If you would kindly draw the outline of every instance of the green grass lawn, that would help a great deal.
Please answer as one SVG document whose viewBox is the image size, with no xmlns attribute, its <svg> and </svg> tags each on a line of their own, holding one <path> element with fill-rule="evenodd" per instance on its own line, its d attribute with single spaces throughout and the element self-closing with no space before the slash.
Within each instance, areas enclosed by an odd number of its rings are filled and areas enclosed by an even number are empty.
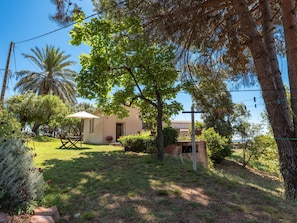
<svg viewBox="0 0 297 223">
<path fill-rule="evenodd" d="M 164 163 L 156 162 L 156 155 L 151 155 L 126 152 L 120 147 L 91 145 L 83 144 L 81 149 L 59 149 L 60 141 L 56 139 L 46 138 L 40 138 L 29 144 L 37 155 L 35 159 L 36 167 L 44 168 L 44 177 L 46 181 L 51 180 L 52 183 L 48 185 L 42 202 L 42 206 L 57 206 L 62 217 L 69 216 L 72 223 L 100 222 L 107 223 L 133 222 L 137 223 L 142 222 L 187 223 L 212 222 L 217 223 L 224 222 L 229 223 L 268 222 L 297 222 L 297 210 L 295 204 L 284 199 L 283 189 L 281 180 L 268 174 L 251 169 L 244 169 L 234 161 L 226 160 L 214 170 L 206 170 L 199 166 L 197 172 L 192 170 L 192 165 L 190 161 L 184 160 L 184 164 L 177 158 L 166 156 Z"/>
</svg>

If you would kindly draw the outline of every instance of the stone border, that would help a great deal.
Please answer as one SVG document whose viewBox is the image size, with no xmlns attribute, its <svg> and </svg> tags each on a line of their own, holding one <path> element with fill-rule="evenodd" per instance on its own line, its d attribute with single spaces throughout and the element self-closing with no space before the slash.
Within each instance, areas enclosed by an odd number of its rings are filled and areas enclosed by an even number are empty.
<svg viewBox="0 0 297 223">
<path fill-rule="evenodd" d="M 56 206 L 54 206 L 52 207 L 47 208 L 43 207 L 38 207 L 34 209 L 34 215 L 30 216 L 30 223 L 59 223 L 61 218 L 59 212 Z M 13 219 L 14 218 L 10 216 L 6 213 L 0 212 L 0 223 L 12 223 Z"/>
</svg>

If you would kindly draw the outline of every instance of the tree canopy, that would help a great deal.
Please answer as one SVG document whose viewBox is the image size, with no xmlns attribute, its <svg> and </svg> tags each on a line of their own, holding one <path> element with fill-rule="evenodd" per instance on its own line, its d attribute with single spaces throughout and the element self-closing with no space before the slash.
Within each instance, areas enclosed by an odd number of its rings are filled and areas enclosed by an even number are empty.
<svg viewBox="0 0 297 223">
<path fill-rule="evenodd" d="M 46 46 L 45 50 L 37 47 L 31 48 L 32 54 L 24 54 L 24 57 L 32 61 L 39 69 L 39 71 L 23 70 L 16 73 L 16 77 L 18 81 L 15 86 L 15 90 L 17 90 L 22 94 L 32 91 L 38 95 L 43 95 L 50 94 L 57 95 L 62 101 L 67 102 L 72 104 L 76 103 L 76 84 L 74 80 L 76 73 L 75 71 L 68 68 L 74 64 L 74 62 L 69 60 L 70 55 L 65 55 L 65 53 L 58 48 L 51 46 Z"/>
<path fill-rule="evenodd" d="M 198 1 L 174 0 L 156 1 L 142 0 L 128 1 L 100 1 L 100 10 L 104 11 L 105 15 L 117 18 L 123 14 L 134 15 L 140 18 L 147 34 L 150 38 L 161 41 L 172 41 L 179 46 L 186 60 L 191 60 L 194 52 L 196 56 L 195 61 L 217 69 L 221 69 L 235 77 L 255 74 L 260 84 L 268 116 L 278 147 L 281 173 L 284 179 L 287 198 L 297 199 L 297 181 L 295 177 L 297 173 L 297 153 L 296 149 L 297 143 L 297 115 L 290 116 L 290 110 L 293 114 L 297 113 L 297 60 L 296 43 L 297 35 L 296 1 L 290 0 L 271 1 L 267 0 L 257 1 L 232 0 L 212 1 Z M 285 53 L 287 60 L 291 102 L 289 106 L 277 58 L 278 49 L 287 49 L 280 52 Z"/>
<path fill-rule="evenodd" d="M 118 20 L 128 15 L 133 15 L 140 18 L 146 34 L 151 39 L 163 42 L 171 41 L 178 46 L 186 62 L 194 58 L 197 63 L 223 70 L 233 77 L 255 75 L 262 89 L 262 93 L 268 116 L 279 151 L 280 168 L 284 181 L 287 199 L 297 199 L 297 149 L 297 115 L 297 58 L 297 36 L 296 1 L 290 0 L 271 1 L 267 0 L 256 1 L 234 0 L 223 0 L 219 1 L 207 0 L 158 0 L 154 1 L 146 0 L 128 0 L 124 1 L 116 0 L 98 0 L 93 2 L 104 15 Z M 289 88 L 291 96 L 289 105 L 277 58 L 279 52 L 285 54 L 287 61 Z"/>
<path fill-rule="evenodd" d="M 162 121 L 168 120 L 172 114 L 177 114 L 183 107 L 173 99 L 179 91 L 180 87 L 176 82 L 178 77 L 178 73 L 175 68 L 173 46 L 165 44 L 157 44 L 148 42 L 143 34 L 143 30 L 138 20 L 134 18 L 125 18 L 122 22 L 116 23 L 106 19 L 95 18 L 87 23 L 82 20 L 76 24 L 71 32 L 72 39 L 71 43 L 77 45 L 83 42 L 91 46 L 91 50 L 90 54 L 84 54 L 80 56 L 80 61 L 82 68 L 77 79 L 79 93 L 89 99 L 94 98 L 107 114 L 113 113 L 121 117 L 127 116 L 127 112 L 122 105 L 132 106 L 136 106 L 140 108 L 140 112 L 145 120 L 152 121 L 151 117 L 154 116 L 157 121 L 157 125 L 159 156 L 159 160 L 163 159 L 163 152 Z M 166 111 L 166 115 L 162 112 Z"/>
<path fill-rule="evenodd" d="M 14 114 L 17 119 L 21 124 L 21 128 L 25 129 L 26 125 L 30 126 L 33 132 L 38 133 L 39 127 L 42 125 L 53 126 L 58 127 L 58 123 L 63 119 L 64 119 L 68 111 L 66 104 L 62 102 L 58 96 L 48 95 L 43 95 L 37 96 L 33 93 L 28 93 L 26 94 L 13 96 L 7 100 L 5 106 L 7 110 Z"/>
</svg>

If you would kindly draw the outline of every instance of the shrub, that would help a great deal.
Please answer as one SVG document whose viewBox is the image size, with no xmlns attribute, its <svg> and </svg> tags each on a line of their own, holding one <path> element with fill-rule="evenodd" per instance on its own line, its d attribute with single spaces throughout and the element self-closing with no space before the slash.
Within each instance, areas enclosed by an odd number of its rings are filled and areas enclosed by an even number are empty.
<svg viewBox="0 0 297 223">
<path fill-rule="evenodd" d="M 18 122 L 16 120 L 12 115 L 5 110 L 0 110 L 0 138 L 4 138 L 6 139 L 14 137 L 22 137 L 20 129 L 21 129 L 21 124 Z"/>
<path fill-rule="evenodd" d="M 204 122 L 196 121 L 195 120 L 194 126 L 195 130 L 195 134 L 196 136 L 200 136 L 202 132 L 202 131 L 205 127 L 205 123 Z M 188 131 L 189 129 L 189 135 L 193 134 L 192 133 L 192 127 L 190 124 Z"/>
<path fill-rule="evenodd" d="M 33 155 L 28 147 L 26 147 L 22 141 L 18 139 L 11 139 L 13 138 L 7 140 L 1 139 L 0 154 L 0 209 L 5 211 L 14 212 L 23 210 L 27 210 L 32 202 L 40 199 L 44 191 L 44 181 L 42 173 L 38 172 L 40 171 L 34 167 L 33 162 Z"/>
<path fill-rule="evenodd" d="M 279 168 L 277 148 L 275 140 L 271 136 L 267 135 L 259 135 L 241 144 L 243 152 L 242 153 L 242 158 L 241 163 L 242 161 L 243 166 L 250 165 L 251 167 L 259 169 L 264 171 L 268 171 L 274 173 L 279 174 Z"/>
<path fill-rule="evenodd" d="M 129 135 L 127 136 L 123 136 L 118 140 L 121 142 L 125 149 L 125 151 L 142 152 L 151 153 L 155 153 L 156 151 L 156 146 L 155 138 L 149 135 Z"/>
<path fill-rule="evenodd" d="M 195 121 L 194 125 L 196 130 L 197 129 L 204 129 L 205 127 L 205 123 L 203 122 L 197 121 Z"/>
<path fill-rule="evenodd" d="M 214 128 L 210 128 L 204 131 L 203 130 L 202 136 L 203 138 L 206 142 L 208 150 L 210 154 L 209 155 L 210 159 L 216 164 L 221 163 L 224 159 L 225 157 L 230 156 L 232 152 L 231 147 L 227 138 L 222 136 L 216 132 L 215 132 Z"/>
<path fill-rule="evenodd" d="M 177 144 L 178 132 L 178 130 L 174 128 L 170 127 L 167 127 L 163 129 L 164 145 L 165 148 L 168 145 L 173 144 Z"/>
</svg>

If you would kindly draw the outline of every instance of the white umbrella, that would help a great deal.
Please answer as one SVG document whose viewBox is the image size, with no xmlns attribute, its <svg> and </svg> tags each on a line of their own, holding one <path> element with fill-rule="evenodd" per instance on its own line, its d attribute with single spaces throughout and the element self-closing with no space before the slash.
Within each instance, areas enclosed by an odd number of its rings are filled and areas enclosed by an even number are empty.
<svg viewBox="0 0 297 223">
<path fill-rule="evenodd" d="M 65 117 L 74 118 L 89 119 L 95 118 L 99 118 L 99 117 L 87 112 L 83 111 L 80 111 L 82 112 L 78 112 L 67 116 Z"/>
<path fill-rule="evenodd" d="M 99 118 L 99 117 L 90 113 L 84 111 L 80 111 L 82 112 L 78 112 L 67 116 L 65 117 L 72 118 L 80 118 L 81 120 L 81 129 L 80 134 L 82 131 L 82 120 L 85 119 Z"/>
</svg>

